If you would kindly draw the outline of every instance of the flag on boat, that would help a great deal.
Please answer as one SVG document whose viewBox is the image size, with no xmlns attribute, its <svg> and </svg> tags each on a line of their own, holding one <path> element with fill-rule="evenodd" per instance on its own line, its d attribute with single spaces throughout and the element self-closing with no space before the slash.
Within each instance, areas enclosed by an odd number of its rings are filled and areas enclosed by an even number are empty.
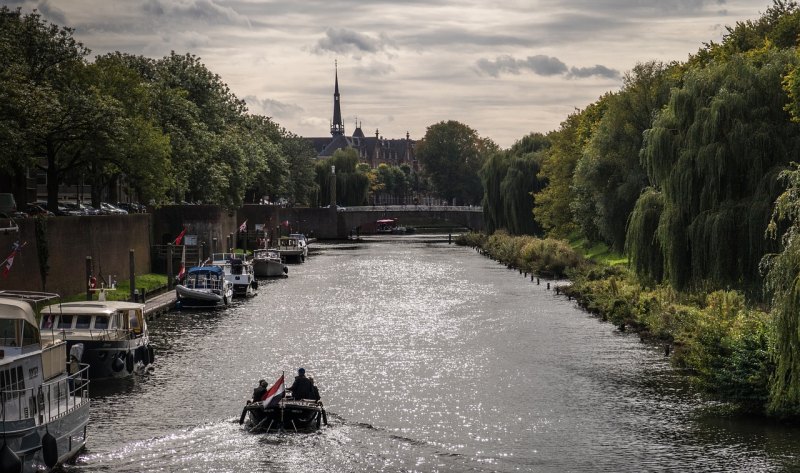
<svg viewBox="0 0 800 473">
<path fill-rule="evenodd" d="M 21 248 L 25 246 L 27 242 L 20 244 L 18 240 L 12 244 L 12 250 L 8 257 L 6 258 L 0 266 L 3 266 L 3 276 L 7 277 L 9 273 L 14 262 L 15 257 Z"/>
<path fill-rule="evenodd" d="M 290 226 L 290 222 L 288 220 L 284 220 L 286 221 L 281 222 L 281 225 L 284 227 L 288 228 Z"/>
<path fill-rule="evenodd" d="M 262 400 L 262 407 L 269 407 L 275 404 L 281 399 L 282 399 L 285 392 L 284 375 L 281 376 L 269 390 L 263 395 Z"/>
<path fill-rule="evenodd" d="M 183 278 L 186 272 L 185 264 L 182 260 L 180 264 L 180 269 L 177 276 L 178 281 L 182 281 Z"/>
<path fill-rule="evenodd" d="M 174 241 L 174 243 L 176 246 L 181 244 L 182 239 L 184 236 L 187 230 L 185 227 L 183 229 Z"/>
<path fill-rule="evenodd" d="M 53 327 L 54 317 L 54 316 L 52 311 L 51 310 L 46 320 L 46 322 L 44 328 L 49 329 Z"/>
<path fill-rule="evenodd" d="M 246 231 L 247 225 L 247 220 L 245 220 L 239 227 L 239 232 L 243 232 Z"/>
</svg>

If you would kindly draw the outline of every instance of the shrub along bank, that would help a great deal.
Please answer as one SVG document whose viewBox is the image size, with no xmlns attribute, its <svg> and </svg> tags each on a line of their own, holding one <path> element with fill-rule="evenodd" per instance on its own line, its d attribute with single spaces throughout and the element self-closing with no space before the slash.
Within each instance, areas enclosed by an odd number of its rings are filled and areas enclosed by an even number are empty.
<svg viewBox="0 0 800 473">
<path fill-rule="evenodd" d="M 666 285 L 645 285 L 627 267 L 602 265 L 586 259 L 563 241 L 550 239 L 543 240 L 527 236 L 511 236 L 501 231 L 489 236 L 472 233 L 458 237 L 456 243 L 480 248 L 483 253 L 510 266 L 542 276 L 561 277 L 567 275 L 573 282 L 564 292 L 575 299 L 581 307 L 624 330 L 631 329 L 637 331 L 645 338 L 663 343 L 673 365 L 686 373 L 705 391 L 745 412 L 764 414 L 769 397 L 769 381 L 775 369 L 773 358 L 774 337 L 769 313 L 748 305 L 743 294 L 737 291 L 716 291 L 705 294 L 690 294 L 677 291 Z"/>
</svg>

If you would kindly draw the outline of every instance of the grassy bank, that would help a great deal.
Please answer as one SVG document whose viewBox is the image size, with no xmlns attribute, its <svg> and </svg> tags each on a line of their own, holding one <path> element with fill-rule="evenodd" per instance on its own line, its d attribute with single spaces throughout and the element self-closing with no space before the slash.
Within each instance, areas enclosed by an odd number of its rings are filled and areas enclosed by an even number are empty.
<svg viewBox="0 0 800 473">
<path fill-rule="evenodd" d="M 769 392 L 769 379 L 775 369 L 771 350 L 774 345 L 769 313 L 750 306 L 742 293 L 735 291 L 719 291 L 691 294 L 678 292 L 665 285 L 643 284 L 627 267 L 626 260 L 603 247 L 576 240 L 570 242 L 511 235 L 499 232 L 491 236 L 472 234 L 459 236 L 457 243 L 477 247 L 486 255 L 509 265 L 543 276 L 568 276 L 573 283 L 564 291 L 567 296 L 574 298 L 581 307 L 623 330 L 638 331 L 644 339 L 662 344 L 673 365 L 683 371 L 704 391 L 728 403 L 736 410 L 764 415 Z"/>
<path fill-rule="evenodd" d="M 160 274 L 150 273 L 141 275 L 135 276 L 135 286 L 139 291 L 143 290 L 147 293 L 155 293 L 167 288 L 167 276 Z M 106 292 L 106 300 L 130 300 L 130 281 L 126 279 L 123 281 L 118 281 L 116 290 L 110 290 Z M 63 302 L 81 301 L 85 300 L 85 292 L 80 293 L 61 298 Z M 93 295 L 93 300 L 97 300 L 97 291 Z"/>
</svg>

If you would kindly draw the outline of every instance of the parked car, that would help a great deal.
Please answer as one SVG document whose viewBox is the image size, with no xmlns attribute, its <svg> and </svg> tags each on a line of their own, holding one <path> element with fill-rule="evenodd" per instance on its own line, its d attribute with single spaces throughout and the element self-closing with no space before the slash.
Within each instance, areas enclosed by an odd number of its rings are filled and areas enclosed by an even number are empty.
<svg viewBox="0 0 800 473">
<path fill-rule="evenodd" d="M 17 208 L 16 202 L 13 193 L 0 193 L 0 212 L 7 217 L 4 218 L 26 218 L 30 216 L 23 211 Z"/>
<path fill-rule="evenodd" d="M 46 209 L 46 205 L 41 205 L 43 204 L 37 202 L 34 202 L 26 204 L 25 212 L 30 216 L 54 216 L 54 213 Z"/>
<path fill-rule="evenodd" d="M 64 205 L 73 210 L 81 212 L 81 215 L 85 215 L 89 216 L 100 215 L 101 211 L 100 210 L 85 204 L 78 202 L 69 202 Z"/>
<path fill-rule="evenodd" d="M 19 228 L 16 222 L 7 214 L 0 212 L 0 234 L 15 233 L 19 231 Z"/>
<path fill-rule="evenodd" d="M 146 206 L 135 202 L 118 202 L 114 205 L 121 209 L 126 210 L 129 214 L 134 213 L 146 213 Z"/>
<path fill-rule="evenodd" d="M 86 214 L 77 204 L 60 202 L 56 214 L 62 216 L 81 216 Z"/>
<path fill-rule="evenodd" d="M 107 202 L 101 202 L 101 210 L 107 214 L 114 215 L 127 215 L 128 211 L 120 208 L 111 204 Z"/>
</svg>

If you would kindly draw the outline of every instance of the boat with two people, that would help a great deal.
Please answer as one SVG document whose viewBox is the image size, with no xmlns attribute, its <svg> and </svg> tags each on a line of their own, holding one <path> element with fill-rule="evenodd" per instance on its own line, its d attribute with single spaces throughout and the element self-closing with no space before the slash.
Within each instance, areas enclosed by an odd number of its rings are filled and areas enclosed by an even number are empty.
<svg viewBox="0 0 800 473">
<path fill-rule="evenodd" d="M 213 253 L 211 257 L 211 265 L 217 266 L 222 268 L 226 279 L 232 283 L 234 296 L 242 296 L 251 297 L 257 294 L 258 283 L 253 272 L 253 267 L 252 262 L 245 253 Z"/>
<path fill-rule="evenodd" d="M 253 273 L 257 277 L 284 277 L 288 276 L 288 266 L 282 262 L 280 255 L 274 250 L 261 248 L 254 250 L 252 260 Z"/>
<path fill-rule="evenodd" d="M 37 318 L 42 307 L 59 299 L 58 294 L 35 292 L 0 290 L 0 402 L 3 438 L 0 448 L 0 471 L 31 472 L 50 469 L 69 461 L 85 446 L 90 407 L 88 365 L 67 362 L 67 342 L 60 339 L 43 339 L 41 335 Z"/>
<path fill-rule="evenodd" d="M 285 377 L 283 373 L 272 386 L 268 387 L 263 379 L 254 391 L 252 400 L 248 401 L 241 414 L 239 423 L 244 424 L 247 417 L 249 432 L 268 432 L 272 430 L 296 432 L 319 429 L 322 424 L 327 425 L 327 415 L 317 389 L 313 383 L 313 378 L 307 378 L 303 375 L 307 388 L 298 388 L 298 376 L 290 389 L 285 387 Z"/>
<path fill-rule="evenodd" d="M 226 277 L 222 268 L 218 266 L 199 266 L 189 268 L 180 284 L 176 285 L 177 305 L 182 308 L 224 307 L 229 305 L 233 296 L 233 285 Z"/>
<path fill-rule="evenodd" d="M 78 361 L 89 365 L 88 375 L 92 380 L 129 377 L 135 372 L 143 372 L 154 360 L 154 349 L 150 342 L 144 311 L 145 304 L 123 301 L 79 301 L 49 305 L 43 308 L 40 326 L 42 336 L 52 339 L 60 338 L 66 341 L 68 351 L 77 344 L 83 345 L 82 356 L 78 356 Z"/>
</svg>

